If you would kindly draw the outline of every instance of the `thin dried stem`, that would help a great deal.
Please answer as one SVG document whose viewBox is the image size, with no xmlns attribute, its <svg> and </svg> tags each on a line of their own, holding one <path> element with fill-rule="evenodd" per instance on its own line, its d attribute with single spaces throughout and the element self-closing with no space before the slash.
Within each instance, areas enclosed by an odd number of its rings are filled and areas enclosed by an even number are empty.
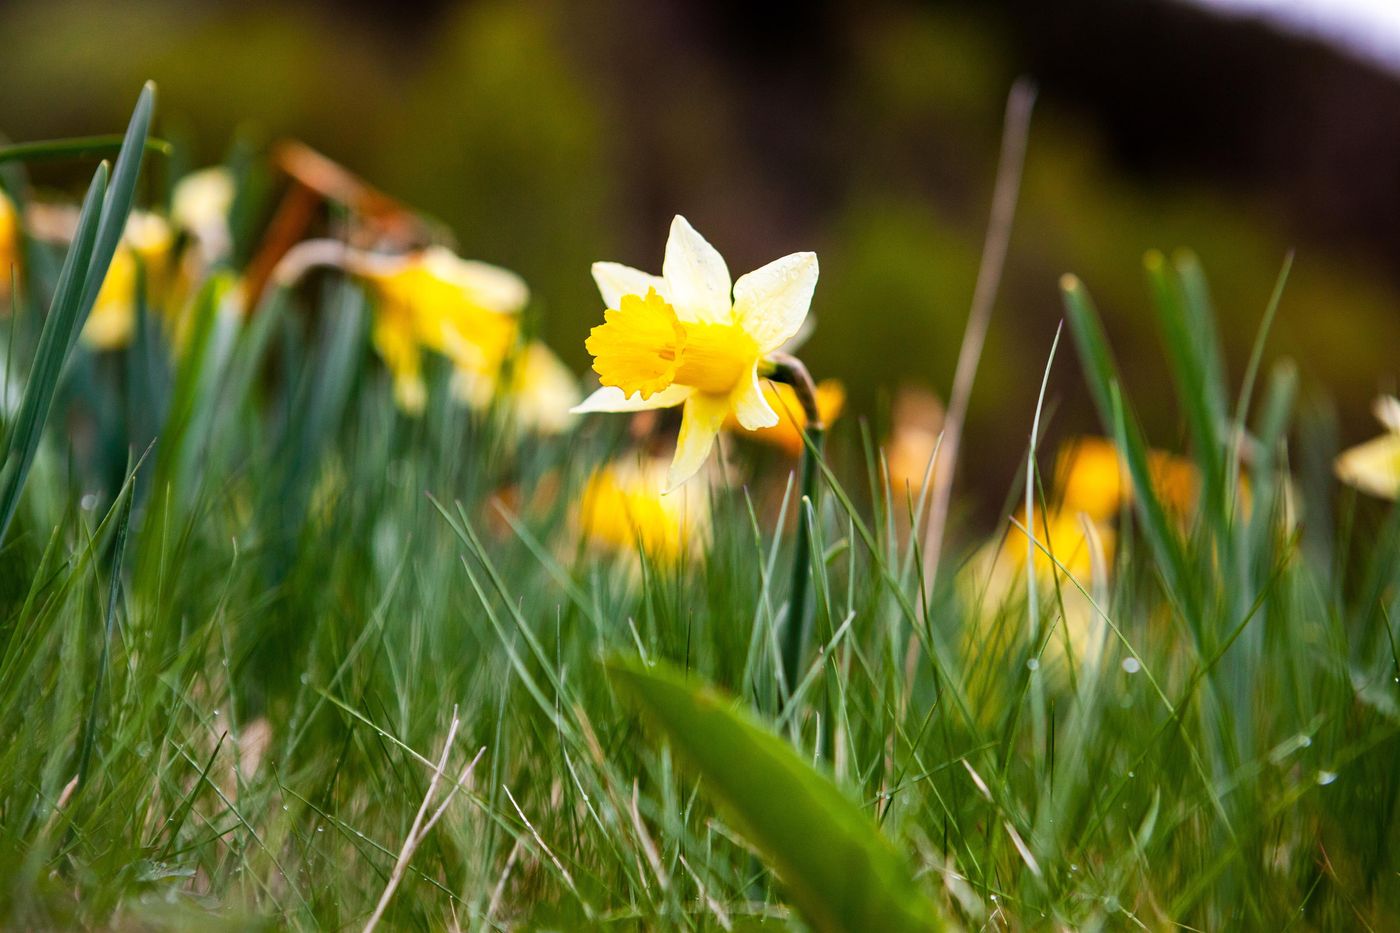
<svg viewBox="0 0 1400 933">
<path fill-rule="evenodd" d="M 938 460 L 934 468 L 932 498 L 924 542 L 924 577 L 928 594 L 932 596 L 942 552 L 960 443 L 970 398 L 1005 265 L 1018 199 L 1032 111 L 1036 93 L 1034 85 L 1025 78 L 1018 80 L 1009 92 L 1004 121 L 1003 137 L 991 212 L 968 321 L 958 357 Z M 906 680 L 911 679 L 920 654 L 917 632 L 911 634 L 906 657 Z"/>
</svg>

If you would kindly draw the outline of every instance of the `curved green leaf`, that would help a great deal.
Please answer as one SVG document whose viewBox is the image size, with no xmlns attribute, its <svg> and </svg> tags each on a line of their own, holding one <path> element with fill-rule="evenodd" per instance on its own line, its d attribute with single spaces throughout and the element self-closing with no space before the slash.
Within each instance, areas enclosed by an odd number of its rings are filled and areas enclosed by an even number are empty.
<svg viewBox="0 0 1400 933">
<path fill-rule="evenodd" d="M 817 931 L 926 931 L 944 928 L 933 906 L 914 883 L 908 864 L 865 812 L 842 793 L 834 783 L 801 758 L 788 743 L 736 708 L 734 701 L 711 688 L 686 681 L 677 671 L 660 666 L 647 668 L 634 661 L 615 661 L 608 666 L 615 686 L 636 703 L 649 723 L 668 738 L 674 750 L 704 778 L 707 788 L 734 825 L 774 869 L 803 918 Z"/>
</svg>

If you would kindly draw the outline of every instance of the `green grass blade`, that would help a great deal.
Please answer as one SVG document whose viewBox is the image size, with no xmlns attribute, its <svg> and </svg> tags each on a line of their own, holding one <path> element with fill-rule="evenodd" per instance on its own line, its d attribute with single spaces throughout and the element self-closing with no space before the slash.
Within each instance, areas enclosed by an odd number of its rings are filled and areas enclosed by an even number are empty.
<svg viewBox="0 0 1400 933">
<path fill-rule="evenodd" d="M 85 319 L 95 302 L 109 266 L 123 235 L 132 204 L 155 106 L 155 86 L 148 81 L 141 93 L 128 126 L 122 146 L 113 168 L 109 195 L 103 204 L 79 317 Z M 76 330 L 71 337 L 76 340 Z"/>
<path fill-rule="evenodd" d="M 1096 310 L 1083 284 L 1075 276 L 1065 276 L 1061 283 L 1069 327 L 1079 353 L 1091 394 L 1107 431 L 1115 437 L 1128 467 L 1134 490 L 1134 500 L 1143 519 L 1144 531 L 1158 560 L 1168 594 L 1185 603 L 1188 621 L 1199 628 L 1200 620 L 1192 595 L 1195 588 L 1180 541 L 1153 489 L 1147 446 L 1137 422 L 1121 397 L 1121 382 Z"/>
<path fill-rule="evenodd" d="M 83 202 L 74 238 L 62 267 L 49 313 L 44 323 L 35 357 L 15 423 L 7 440 L 4 463 L 0 470 L 0 540 L 1 544 L 17 509 L 20 495 L 37 451 L 69 351 L 81 328 L 85 315 L 81 304 L 91 263 L 98 226 L 98 211 L 107 189 L 108 169 L 104 163 L 99 165 Z"/>
<path fill-rule="evenodd" d="M 640 707 L 645 717 L 667 737 L 675 750 L 701 774 L 708 788 L 740 830 L 773 866 L 803 917 L 817 931 L 879 930 L 889 932 L 941 929 L 943 925 L 933 907 L 918 889 L 904 860 L 871 820 L 828 779 L 809 766 L 786 742 L 734 708 L 733 702 L 711 689 L 686 682 L 678 673 L 664 668 L 647 669 L 635 662 L 615 661 L 609 667 L 614 684 Z"/>
<path fill-rule="evenodd" d="M 1206 388 L 1211 379 L 1200 353 L 1200 343 L 1204 341 L 1189 310 L 1185 291 L 1160 252 L 1150 251 L 1144 262 L 1176 392 L 1192 443 L 1192 452 L 1201 473 L 1203 506 L 1211 520 L 1218 520 L 1222 513 L 1224 472 L 1222 468 L 1220 435 L 1224 425 L 1223 413 L 1213 412 L 1211 395 Z"/>
<path fill-rule="evenodd" d="M 118 153 L 122 148 L 125 137 L 118 134 L 106 134 L 93 136 L 31 142 L 0 147 L 0 163 L 69 160 L 78 160 L 98 157 L 106 158 Z M 145 150 L 168 156 L 174 150 L 170 143 L 163 140 L 148 138 L 144 144 Z"/>
</svg>

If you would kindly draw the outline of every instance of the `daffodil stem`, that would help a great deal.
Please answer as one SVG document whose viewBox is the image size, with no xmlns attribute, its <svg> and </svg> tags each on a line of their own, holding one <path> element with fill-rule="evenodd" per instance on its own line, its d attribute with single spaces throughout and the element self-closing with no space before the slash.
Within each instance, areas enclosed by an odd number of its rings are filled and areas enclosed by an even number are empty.
<svg viewBox="0 0 1400 933">
<path fill-rule="evenodd" d="M 820 456 L 824 430 L 819 426 L 806 429 L 808 445 L 803 452 L 797 531 L 795 536 L 789 607 L 783 645 L 783 672 L 789 696 L 796 691 L 804 659 L 807 653 L 811 636 L 811 620 L 808 606 L 811 574 L 811 522 L 816 513 Z"/>
<path fill-rule="evenodd" d="M 815 385 L 805 365 L 799 360 L 786 354 L 775 354 L 771 359 L 772 369 L 767 378 L 792 386 L 804 411 L 806 442 L 802 459 L 797 532 L 795 538 L 788 614 L 783 635 L 782 654 L 783 675 L 789 698 L 796 691 L 802 664 L 808 649 L 811 625 L 808 608 L 811 573 L 811 522 L 817 511 L 817 497 L 819 490 L 820 460 L 825 427 L 816 403 Z"/>
</svg>

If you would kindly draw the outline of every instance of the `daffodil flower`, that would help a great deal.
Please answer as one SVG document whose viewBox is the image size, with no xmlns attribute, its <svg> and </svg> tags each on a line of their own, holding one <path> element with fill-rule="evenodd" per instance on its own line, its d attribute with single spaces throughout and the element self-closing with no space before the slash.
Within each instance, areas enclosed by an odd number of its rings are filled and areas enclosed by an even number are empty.
<svg viewBox="0 0 1400 933">
<path fill-rule="evenodd" d="M 494 397 L 505 361 L 516 348 L 519 336 L 519 313 L 529 301 L 529 289 L 517 274 L 486 263 L 462 259 L 445 247 L 435 246 L 404 255 L 385 255 L 358 250 L 335 240 L 310 240 L 298 244 L 281 259 L 271 278 L 285 288 L 316 266 L 338 267 L 367 283 L 375 300 L 371 342 L 392 375 L 395 400 L 407 414 L 420 415 L 427 401 L 423 373 L 424 350 L 446 356 L 454 366 L 453 390 L 458 399 L 480 408 Z M 575 396 L 555 393 L 553 403 L 563 406 Z M 534 374 L 538 375 L 541 364 L 536 353 Z"/>
<path fill-rule="evenodd" d="M 818 263 L 814 252 L 789 254 L 732 282 L 724 258 L 679 215 L 672 222 L 660 277 L 615 263 L 597 262 L 591 270 L 606 305 L 603 325 L 593 328 L 586 342 L 602 387 L 573 410 L 577 412 L 631 412 L 684 405 L 682 423 L 666 486 L 673 490 L 702 467 L 727 416 L 749 431 L 776 426 L 779 417 L 760 386 L 770 356 L 798 333 L 807 315 L 818 276 Z"/>
<path fill-rule="evenodd" d="M 600 468 L 587 480 L 579 505 L 579 520 L 582 532 L 589 542 L 606 550 L 625 553 L 641 550 L 654 560 L 670 562 L 680 557 L 690 542 L 703 539 L 709 524 L 708 500 L 696 484 L 688 484 L 673 495 L 662 494 L 662 481 L 669 468 L 664 460 L 649 458 L 639 461 L 618 461 Z"/>
<path fill-rule="evenodd" d="M 1375 401 L 1373 411 L 1376 417 L 1387 430 L 1385 434 L 1344 451 L 1337 457 L 1334 468 L 1339 479 L 1371 495 L 1392 500 L 1400 500 L 1400 398 L 1393 396 L 1382 396 Z"/>
<path fill-rule="evenodd" d="M 427 396 L 422 377 L 422 348 L 441 353 L 451 360 L 456 371 L 454 382 L 458 396 L 475 405 L 490 399 L 498 372 L 518 338 L 519 312 L 528 301 L 529 290 L 519 277 L 503 268 L 459 258 L 444 247 L 431 247 L 410 257 L 391 259 L 372 257 L 349 265 L 369 282 L 378 300 L 372 333 L 373 344 L 394 376 L 395 398 L 408 413 L 421 413 Z"/>
</svg>

